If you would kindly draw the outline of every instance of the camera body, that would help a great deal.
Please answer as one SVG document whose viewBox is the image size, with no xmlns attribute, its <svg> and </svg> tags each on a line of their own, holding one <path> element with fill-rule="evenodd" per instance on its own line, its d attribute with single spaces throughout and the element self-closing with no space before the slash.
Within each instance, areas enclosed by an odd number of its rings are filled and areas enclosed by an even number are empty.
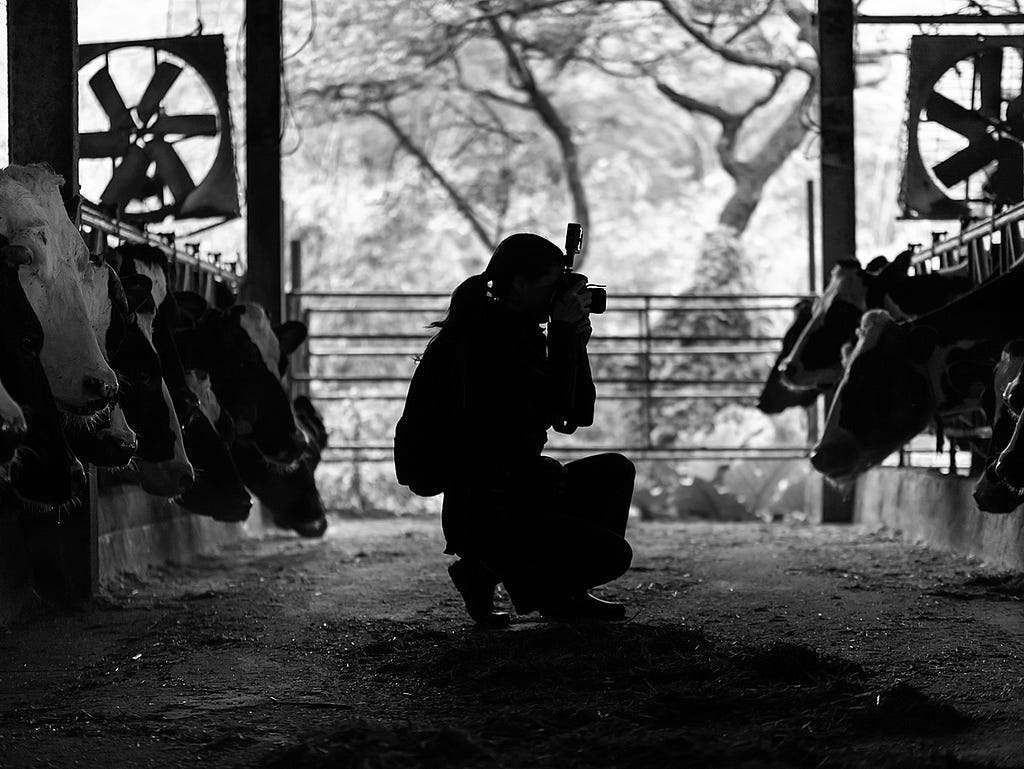
<svg viewBox="0 0 1024 769">
<path fill-rule="evenodd" d="M 582 225 L 578 223 L 568 223 L 566 232 L 565 249 L 565 262 L 562 280 L 565 289 L 582 279 L 586 283 L 586 287 L 591 293 L 591 303 L 589 311 L 594 314 L 600 314 L 605 312 L 607 304 L 607 294 L 606 287 L 602 284 L 590 284 L 584 274 L 572 272 L 575 255 L 581 251 L 583 235 Z"/>
</svg>

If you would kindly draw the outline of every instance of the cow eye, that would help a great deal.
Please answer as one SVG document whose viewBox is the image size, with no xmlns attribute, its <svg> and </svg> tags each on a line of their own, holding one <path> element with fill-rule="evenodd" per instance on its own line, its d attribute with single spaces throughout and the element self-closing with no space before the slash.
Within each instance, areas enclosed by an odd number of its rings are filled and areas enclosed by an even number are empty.
<svg viewBox="0 0 1024 769">
<path fill-rule="evenodd" d="M 37 348 L 36 340 L 31 337 L 26 337 L 21 340 L 21 345 L 23 350 L 27 352 L 34 352 Z"/>
</svg>

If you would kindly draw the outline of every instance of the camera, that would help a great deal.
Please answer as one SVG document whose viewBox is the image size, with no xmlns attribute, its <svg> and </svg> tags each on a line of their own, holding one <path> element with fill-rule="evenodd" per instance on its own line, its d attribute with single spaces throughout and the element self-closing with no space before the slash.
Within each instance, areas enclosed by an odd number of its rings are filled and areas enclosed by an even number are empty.
<svg viewBox="0 0 1024 769">
<path fill-rule="evenodd" d="M 572 272 L 575 255 L 581 251 L 583 236 L 583 231 L 581 223 L 567 223 L 565 246 L 565 264 L 562 278 L 564 285 L 568 286 L 582 278 L 591 294 L 591 303 L 589 311 L 594 314 L 600 314 L 605 312 L 607 304 L 607 294 L 606 287 L 602 284 L 590 284 L 584 274 Z"/>
</svg>

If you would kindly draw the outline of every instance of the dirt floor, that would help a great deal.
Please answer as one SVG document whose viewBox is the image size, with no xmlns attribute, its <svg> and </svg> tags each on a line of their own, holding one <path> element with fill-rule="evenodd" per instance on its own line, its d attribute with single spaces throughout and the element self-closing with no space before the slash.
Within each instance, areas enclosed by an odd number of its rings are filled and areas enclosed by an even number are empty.
<svg viewBox="0 0 1024 769">
<path fill-rule="evenodd" d="M 525 616 L 503 631 L 479 631 L 467 619 L 447 578 L 437 522 L 420 520 L 333 521 L 324 541 L 304 541 L 285 534 L 247 543 L 189 566 L 163 569 L 110 586 L 105 596 L 83 611 L 43 611 L 0 635 L 0 767 L 334 767 L 374 769 L 432 767 L 1024 767 L 1024 577 L 995 573 L 971 561 L 915 547 L 858 528 L 781 524 L 630 524 L 635 564 L 627 575 L 598 593 L 628 603 L 629 621 L 617 624 L 562 624 Z"/>
</svg>

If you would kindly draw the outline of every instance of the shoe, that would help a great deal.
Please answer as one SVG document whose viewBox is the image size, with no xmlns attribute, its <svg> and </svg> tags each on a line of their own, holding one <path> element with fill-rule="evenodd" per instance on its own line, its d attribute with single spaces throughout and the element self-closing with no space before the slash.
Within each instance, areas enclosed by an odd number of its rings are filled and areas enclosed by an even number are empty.
<svg viewBox="0 0 1024 769">
<path fill-rule="evenodd" d="M 447 569 L 453 583 L 464 599 L 468 614 L 479 625 L 493 628 L 509 626 L 511 620 L 510 613 L 496 610 L 493 602 L 494 588 L 497 583 L 489 572 L 480 566 L 461 559 L 451 564 Z"/>
<path fill-rule="evenodd" d="M 552 603 L 542 608 L 541 613 L 545 618 L 566 621 L 589 620 L 612 621 L 619 621 L 624 619 L 626 615 L 626 608 L 624 604 L 599 599 L 585 590 L 582 594 L 577 594 Z"/>
</svg>

